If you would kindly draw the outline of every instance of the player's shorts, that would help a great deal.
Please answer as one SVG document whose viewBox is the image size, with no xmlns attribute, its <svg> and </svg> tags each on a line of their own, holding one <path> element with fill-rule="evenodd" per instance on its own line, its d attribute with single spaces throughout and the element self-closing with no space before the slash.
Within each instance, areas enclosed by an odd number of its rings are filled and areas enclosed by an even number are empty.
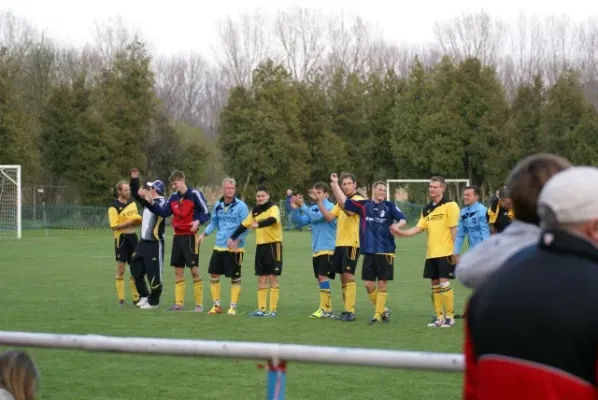
<svg viewBox="0 0 598 400">
<path fill-rule="evenodd" d="M 132 257 L 131 262 L 131 272 L 135 271 L 134 277 L 143 275 L 144 274 L 151 274 L 153 275 L 161 273 L 164 259 L 164 241 L 154 241 L 140 240 Z"/>
<path fill-rule="evenodd" d="M 433 258 L 426 259 L 424 269 L 423 277 L 427 279 L 434 279 L 434 280 L 442 278 L 445 279 L 454 279 L 455 266 L 452 262 L 451 256 L 447 256 L 443 257 Z"/>
<path fill-rule="evenodd" d="M 174 267 L 188 267 L 190 268 L 199 266 L 199 247 L 196 243 L 196 235 L 174 235 L 172 248 L 170 265 Z"/>
<path fill-rule="evenodd" d="M 117 262 L 123 263 L 130 264 L 132 256 L 135 251 L 138 241 L 138 237 L 136 233 L 131 233 L 129 234 L 121 234 L 118 239 L 115 239 L 115 258 Z"/>
<path fill-rule="evenodd" d="M 346 246 L 335 247 L 333 258 L 332 272 L 340 274 L 346 273 L 350 273 L 354 275 L 357 267 L 358 257 L 359 259 L 360 251 L 357 247 Z"/>
<path fill-rule="evenodd" d="M 333 259 L 333 255 L 327 254 L 323 254 L 312 258 L 313 267 L 314 275 L 317 279 L 320 276 L 325 276 L 331 279 L 334 279 L 335 275 L 332 271 Z"/>
<path fill-rule="evenodd" d="M 208 270 L 208 274 L 223 275 L 229 278 L 241 278 L 241 266 L 243 261 L 244 253 L 242 252 L 235 252 L 214 250 L 211 257 Z"/>
<path fill-rule="evenodd" d="M 389 281 L 393 280 L 394 274 L 394 262 L 395 256 L 386 254 L 364 254 L 362 269 L 362 280 L 367 281 L 374 281 L 378 280 Z"/>
<path fill-rule="evenodd" d="M 274 275 L 281 275 L 283 263 L 282 258 L 282 242 L 275 242 L 273 243 L 261 244 L 256 246 L 255 263 L 255 275 L 259 276 Z"/>
</svg>

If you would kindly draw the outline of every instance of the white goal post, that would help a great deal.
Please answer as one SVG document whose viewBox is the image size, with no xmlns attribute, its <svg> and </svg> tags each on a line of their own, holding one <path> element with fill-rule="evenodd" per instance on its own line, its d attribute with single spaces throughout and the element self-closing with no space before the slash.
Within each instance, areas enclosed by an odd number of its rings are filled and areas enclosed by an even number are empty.
<svg viewBox="0 0 598 400">
<path fill-rule="evenodd" d="M 14 237 L 16 233 L 16 238 L 20 239 L 22 236 L 22 202 L 21 179 L 21 165 L 0 165 L 0 239 L 6 237 Z"/>
<path fill-rule="evenodd" d="M 429 183 L 430 179 L 387 179 L 386 183 L 387 185 L 387 200 L 391 201 L 391 195 L 390 184 L 393 183 L 405 184 L 414 183 Z M 445 179 L 445 183 L 464 183 L 466 187 L 470 185 L 470 179 Z"/>
</svg>

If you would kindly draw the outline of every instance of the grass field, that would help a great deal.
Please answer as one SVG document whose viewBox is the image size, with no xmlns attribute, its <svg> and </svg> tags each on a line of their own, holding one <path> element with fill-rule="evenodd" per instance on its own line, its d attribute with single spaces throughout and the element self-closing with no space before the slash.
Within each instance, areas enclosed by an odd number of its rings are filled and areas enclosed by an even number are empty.
<svg viewBox="0 0 598 400">
<path fill-rule="evenodd" d="M 190 312 L 169 313 L 164 310 L 174 299 L 173 273 L 167 265 L 164 270 L 165 288 L 160 309 L 140 310 L 135 307 L 122 308 L 117 305 L 114 282 L 114 263 L 111 234 L 107 231 L 50 231 L 47 237 L 43 231 L 25 231 L 22 240 L 0 240 L 0 280 L 2 284 L 0 329 L 42 332 L 221 340 L 235 340 L 449 352 L 462 352 L 462 321 L 458 320 L 453 329 L 426 328 L 432 314 L 429 283 L 421 278 L 425 249 L 425 236 L 398 240 L 395 279 L 389 287 L 388 305 L 393 311 L 391 324 L 368 326 L 373 310 L 362 286 L 358 286 L 357 320 L 351 323 L 329 320 L 312 320 L 307 317 L 317 308 L 319 292 L 311 268 L 310 234 L 306 232 L 285 232 L 284 249 L 284 272 L 280 282 L 281 293 L 278 318 L 253 318 L 246 316 L 209 315 Z M 138 400 L 147 399 L 212 399 L 239 398 L 244 400 L 265 399 L 266 375 L 253 361 L 91 353 L 61 350 L 29 349 L 41 369 L 42 379 L 41 399 Z M 438 395 L 447 400 L 460 398 L 462 375 L 454 373 L 428 372 L 293 363 L 288 366 L 286 399 L 427 399 Z M 246 314 L 256 308 L 256 282 L 253 272 L 254 235 L 250 235 L 244 266 L 244 280 L 239 309 Z M 211 306 L 207 270 L 213 242 L 208 239 L 201 247 L 201 273 L 204 280 L 204 306 Z M 455 282 L 457 311 L 461 311 L 468 291 Z M 333 306 L 342 312 L 339 279 L 333 282 Z M 188 274 L 186 307 L 191 310 L 193 303 L 192 284 Z M 229 285 L 223 284 L 223 303 L 228 307 Z M 171 240 L 168 236 L 166 259 L 168 264 Z"/>
</svg>

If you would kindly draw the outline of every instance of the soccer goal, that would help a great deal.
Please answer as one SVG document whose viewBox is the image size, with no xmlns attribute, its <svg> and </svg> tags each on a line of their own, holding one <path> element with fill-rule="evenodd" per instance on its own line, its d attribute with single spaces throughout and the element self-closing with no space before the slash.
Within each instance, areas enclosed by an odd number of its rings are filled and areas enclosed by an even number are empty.
<svg viewBox="0 0 598 400">
<path fill-rule="evenodd" d="M 387 200 L 398 202 L 406 202 L 424 205 L 429 201 L 428 189 L 429 183 L 429 179 L 387 179 Z M 461 201 L 463 189 L 470 184 L 469 179 L 445 179 L 447 186 L 445 191 L 445 195 L 452 200 Z"/>
<path fill-rule="evenodd" d="M 0 165 L 0 239 L 5 238 L 16 238 L 20 239 L 22 235 L 22 210 L 21 187 L 21 165 Z"/>
</svg>

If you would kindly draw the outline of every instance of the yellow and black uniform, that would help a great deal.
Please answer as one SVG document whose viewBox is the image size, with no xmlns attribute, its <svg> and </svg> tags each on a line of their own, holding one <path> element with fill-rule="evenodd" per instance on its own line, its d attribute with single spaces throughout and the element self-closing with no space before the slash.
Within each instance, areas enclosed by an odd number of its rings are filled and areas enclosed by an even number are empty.
<svg viewBox="0 0 598 400">
<path fill-rule="evenodd" d="M 337 218 L 337 230 L 334 254 L 333 257 L 332 273 L 337 273 L 339 274 L 348 273 L 355 275 L 357 265 L 360 253 L 360 217 L 358 214 L 348 215 L 345 210 L 336 204 L 330 213 Z M 356 282 L 352 280 L 341 286 L 344 305 L 344 311 L 339 318 L 343 320 L 347 320 L 347 315 L 349 321 L 354 320 L 356 297 Z M 364 200 L 365 198 L 357 193 L 347 197 L 352 200 Z"/>
<path fill-rule="evenodd" d="M 494 198 L 491 202 L 489 209 L 488 207 L 487 215 L 488 223 L 493 226 L 496 232 L 499 233 L 503 231 L 512 221 L 514 217 L 513 209 L 507 210 L 501 207 L 498 198 Z"/>
<path fill-rule="evenodd" d="M 115 251 L 115 258 L 118 263 L 126 263 L 130 264 L 138 242 L 138 237 L 136 233 L 132 231 L 132 227 L 127 227 L 129 228 L 113 230 Z M 131 220 L 136 220 L 141 221 L 142 217 L 139 215 L 136 203 L 130 200 L 126 203 L 122 203 L 116 199 L 108 210 L 109 227 L 113 228 L 118 225 Z M 116 284 L 117 296 L 122 305 L 125 299 L 124 277 L 116 275 Z M 129 280 L 134 302 L 139 301 L 139 294 L 136 288 L 134 279 L 131 276 Z"/>
<path fill-rule="evenodd" d="M 417 226 L 427 233 L 427 252 L 423 276 L 424 278 L 433 280 L 444 279 L 454 279 L 455 266 L 451 259 L 453 253 L 454 243 L 450 229 L 458 226 L 460 214 L 460 209 L 457 203 L 443 197 L 436 205 L 432 201 L 424 207 L 419 220 Z M 437 319 L 442 320 L 444 315 L 450 319 L 454 318 L 454 294 L 450 282 L 445 280 L 432 287 L 432 297 Z"/>
<path fill-rule="evenodd" d="M 113 230 L 115 245 L 115 254 L 117 262 L 130 263 L 131 257 L 134 251 L 138 241 L 137 233 L 131 232 L 131 226 L 122 230 Z M 136 203 L 130 200 L 126 203 L 115 200 L 108 210 L 108 215 L 110 228 L 113 228 L 118 225 L 131 220 L 136 220 L 141 221 L 142 217 L 139 215 Z"/>
<path fill-rule="evenodd" d="M 282 227 L 279 207 L 269 200 L 266 204 L 254 206 L 247 217 L 232 235 L 231 237 L 234 241 L 255 222 L 259 223 L 256 233 L 255 276 L 281 275 L 283 266 Z M 279 296 L 279 287 L 270 287 L 270 311 L 276 313 Z M 268 292 L 268 288 L 262 288 L 258 290 L 258 307 L 259 311 L 266 311 L 266 300 Z"/>
</svg>

